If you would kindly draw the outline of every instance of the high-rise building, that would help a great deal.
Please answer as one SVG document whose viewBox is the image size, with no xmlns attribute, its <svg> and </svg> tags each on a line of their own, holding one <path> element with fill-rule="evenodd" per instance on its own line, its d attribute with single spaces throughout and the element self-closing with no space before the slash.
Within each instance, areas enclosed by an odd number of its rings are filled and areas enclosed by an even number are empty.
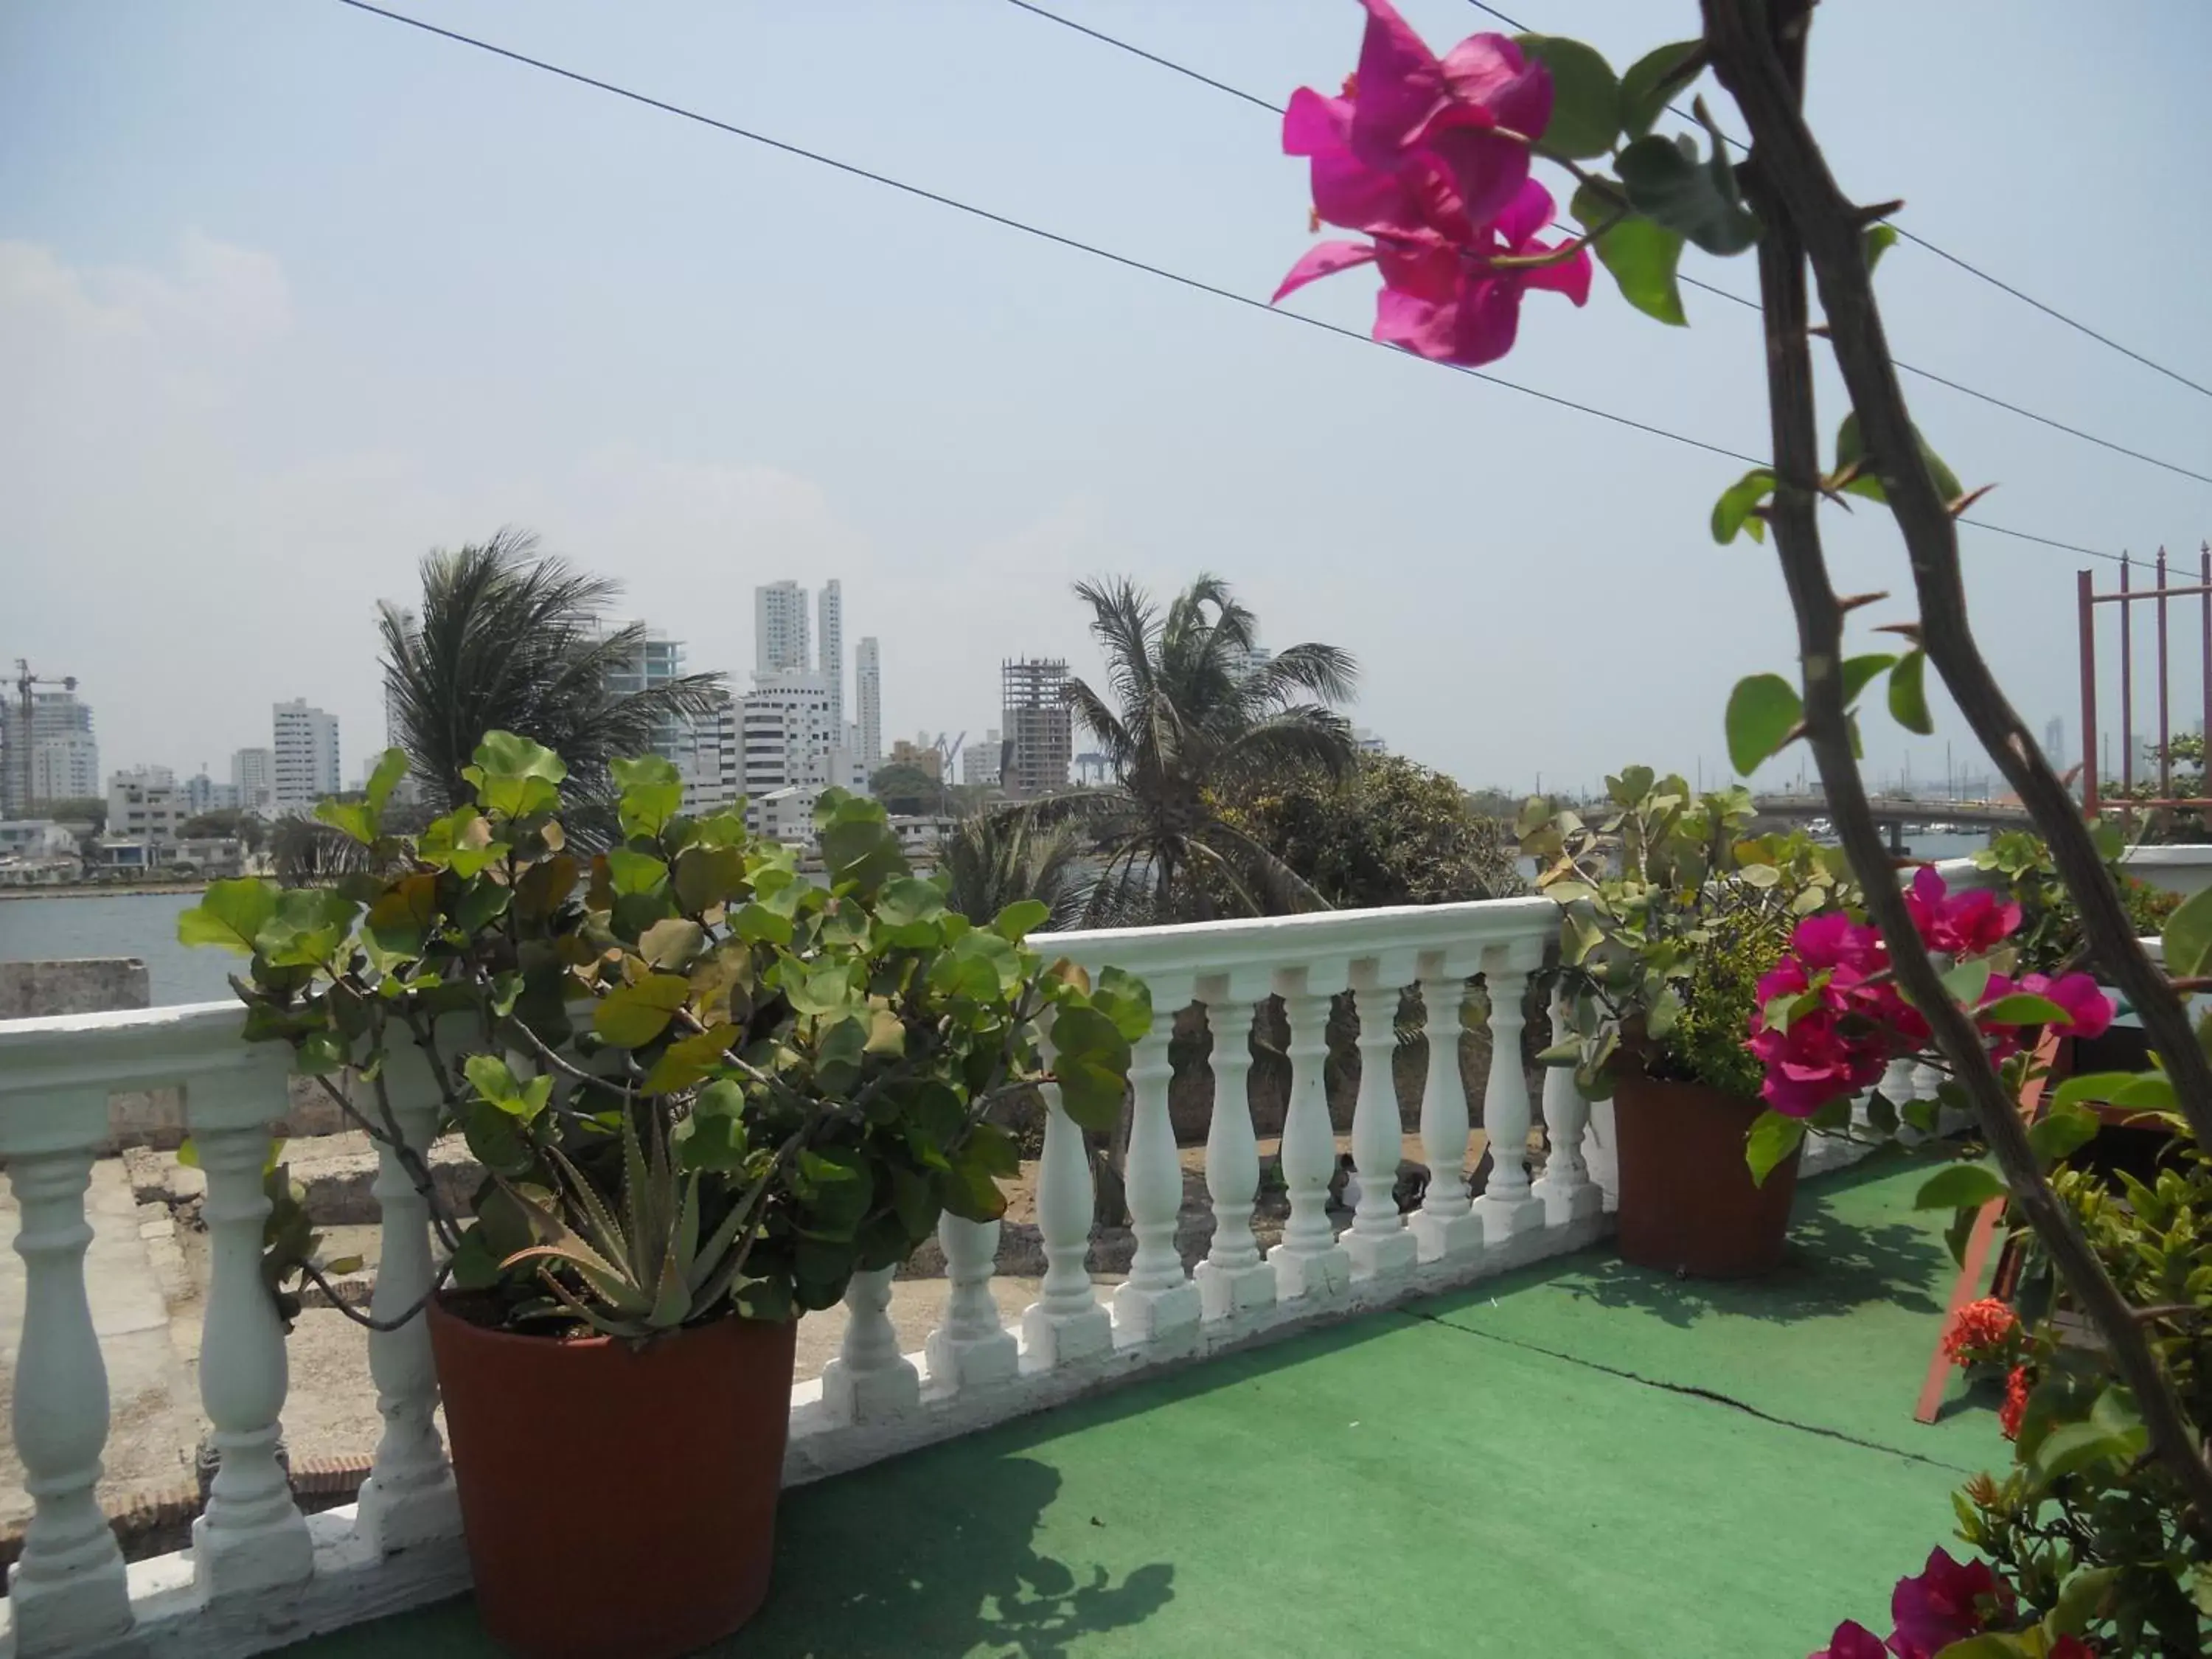
<svg viewBox="0 0 2212 1659">
<path fill-rule="evenodd" d="M 337 717 L 307 704 L 303 698 L 273 705 L 273 786 L 275 810 L 279 816 L 310 816 L 319 799 L 339 793 L 341 771 Z"/>
<path fill-rule="evenodd" d="M 684 811 L 693 816 L 705 816 L 732 807 L 744 793 L 741 713 L 737 701 L 726 692 L 718 692 L 712 711 L 689 722 L 687 750 L 676 760 L 684 781 Z"/>
<path fill-rule="evenodd" d="M 1002 745 L 1001 732 L 997 728 L 987 730 L 981 742 L 971 741 L 963 747 L 961 757 L 961 783 L 969 786 L 997 787 L 1001 780 Z"/>
<path fill-rule="evenodd" d="M 204 762 L 199 771 L 179 785 L 188 814 L 197 816 L 213 811 L 234 810 L 240 806 L 240 791 L 234 783 L 218 782 L 212 778 Z"/>
<path fill-rule="evenodd" d="M 156 854 L 149 862 L 159 862 L 159 851 L 175 842 L 184 821 L 191 816 L 184 792 L 176 784 L 173 771 L 164 767 L 143 767 L 115 774 L 109 782 L 105 836 L 144 843 Z"/>
<path fill-rule="evenodd" d="M 231 784 L 236 793 L 236 803 L 240 810 L 267 819 L 276 815 L 274 751 L 264 748 L 249 748 L 234 750 L 231 761 Z"/>
<path fill-rule="evenodd" d="M 1010 747 L 1000 784 L 1008 794 L 1023 799 L 1066 787 L 1073 750 L 1070 712 L 1063 698 L 1068 670 L 1065 659 L 1012 659 L 1002 661 L 1002 727 Z"/>
<path fill-rule="evenodd" d="M 756 805 L 769 793 L 792 786 L 834 786 L 866 792 L 867 769 L 844 744 L 842 727 L 830 719 L 830 692 L 821 676 L 812 672 L 791 671 L 756 676 L 754 686 L 743 700 L 741 725 L 743 790 L 750 803 Z"/>
<path fill-rule="evenodd" d="M 2052 716 L 2045 727 L 2043 747 L 2045 759 L 2063 769 L 2067 764 L 2065 757 L 2065 722 L 2063 716 Z"/>
<path fill-rule="evenodd" d="M 846 742 L 841 582 L 835 578 L 825 581 L 819 599 L 819 652 L 818 670 L 827 684 L 830 698 L 830 715 L 839 732 L 839 744 Z"/>
<path fill-rule="evenodd" d="M 92 711 L 71 690 L 33 692 L 27 721 L 24 708 L 11 695 L 0 712 L 0 817 L 22 818 L 35 816 L 35 807 L 61 800 L 100 796 L 102 788 Z"/>
<path fill-rule="evenodd" d="M 861 759 L 871 769 L 880 765 L 883 757 L 880 653 L 878 638 L 865 635 L 859 642 L 855 669 L 856 695 L 858 706 L 857 748 Z"/>
<path fill-rule="evenodd" d="M 808 672 L 811 667 L 805 590 L 789 580 L 756 587 L 756 676 L 763 677 L 786 672 Z"/>
</svg>

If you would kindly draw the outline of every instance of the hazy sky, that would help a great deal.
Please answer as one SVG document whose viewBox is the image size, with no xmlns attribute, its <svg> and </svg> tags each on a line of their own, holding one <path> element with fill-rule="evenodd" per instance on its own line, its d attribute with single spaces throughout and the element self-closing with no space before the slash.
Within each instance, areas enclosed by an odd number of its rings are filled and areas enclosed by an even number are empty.
<svg viewBox="0 0 2212 1659">
<path fill-rule="evenodd" d="M 843 579 L 847 640 L 881 635 L 887 736 L 995 725 L 998 662 L 1019 653 L 1093 660 L 1070 581 L 1121 571 L 1164 589 L 1210 568 L 1236 584 L 1274 644 L 1318 637 L 1352 648 L 1365 667 L 1355 720 L 1470 784 L 1583 781 L 1629 760 L 1722 769 L 1721 706 L 1738 675 L 1789 665 L 1792 641 L 1770 551 L 1710 542 L 1708 507 L 1741 466 L 1136 274 L 320 0 L 0 0 L 0 655 L 82 677 L 109 769 L 143 761 L 224 772 L 232 748 L 269 742 L 270 702 L 301 696 L 340 714 L 349 780 L 382 734 L 372 602 L 410 592 L 419 555 L 514 524 L 629 586 L 627 608 L 687 640 L 692 666 L 750 671 L 754 584 Z M 418 15 L 1248 295 L 1264 295 L 1308 243 L 1304 166 L 1279 155 L 1276 118 L 994 0 L 623 4 L 415 0 Z M 2191 0 L 2099 8 L 2024 0 L 1829 0 L 1816 25 L 1812 111 L 1846 189 L 1909 200 L 1905 225 L 2210 386 L 2212 232 L 2202 210 L 2212 8 Z M 1894 343 L 1904 358 L 2195 469 L 2212 471 L 2212 402 L 2080 337 L 1919 249 L 1899 247 L 1881 270 Z M 1756 318 L 1692 291 L 1686 331 L 1632 314 L 1601 280 L 1587 310 L 1532 295 L 1506 376 L 1756 455 L 1765 452 Z M 2001 523 L 2103 549 L 2194 549 L 2212 527 L 2212 492 L 1939 389 L 1909 383 L 1922 426 Z M 1059 0 L 1066 13 L 1278 101 L 1301 82 L 1333 88 L 1355 59 L 1361 15 L 1350 0 Z M 2074 556 L 1970 533 L 1974 614 L 2030 720 L 2077 716 Z M 1594 41 L 1620 64 L 1695 27 L 1687 0 L 1517 0 L 1516 16 Z M 1869 506 L 1827 526 L 1843 586 L 1907 586 L 1887 514 Z M 1356 275 L 1310 289 L 1295 304 L 1364 330 L 1372 284 Z M 1486 22 L 1462 0 L 1407 0 L 1406 12 L 1440 48 Z M 1876 765 L 1901 763 L 1903 736 L 1878 717 L 1867 732 Z M 1697 263 L 1698 274 L 1748 294 L 1749 260 Z M 1943 771 L 1945 729 L 1910 748 L 1916 776 Z"/>
</svg>

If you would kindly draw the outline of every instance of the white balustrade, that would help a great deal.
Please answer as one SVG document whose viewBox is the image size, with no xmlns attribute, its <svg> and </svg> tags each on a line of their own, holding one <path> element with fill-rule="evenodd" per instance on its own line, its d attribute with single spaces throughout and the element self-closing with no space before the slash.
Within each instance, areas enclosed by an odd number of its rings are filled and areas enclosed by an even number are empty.
<svg viewBox="0 0 2212 1659">
<path fill-rule="evenodd" d="M 1466 988 L 1463 977 L 1452 974 L 1442 954 L 1432 953 L 1424 963 L 1421 983 L 1427 1058 L 1419 1121 L 1423 1156 L 1430 1174 L 1421 1208 L 1410 1223 L 1420 1261 L 1473 1261 L 1480 1257 L 1483 1243 L 1482 1219 L 1474 1214 L 1466 1180 L 1467 1152 L 1472 1137 L 1461 1059 Z"/>
<path fill-rule="evenodd" d="M 1280 1163 L 1291 1211 L 1279 1242 L 1266 1258 L 1276 1271 L 1278 1300 L 1334 1296 L 1349 1287 L 1351 1269 L 1350 1254 L 1338 1243 L 1327 1212 L 1328 1191 L 1337 1162 L 1326 1088 L 1327 1028 L 1333 997 L 1348 981 L 1348 960 L 1325 960 L 1286 970 L 1278 985 L 1290 1025 L 1287 1051 L 1291 1073 L 1280 1146 Z"/>
<path fill-rule="evenodd" d="M 192 1526 L 194 1567 L 199 1586 L 208 1596 L 232 1595 L 304 1578 L 313 1571 L 313 1551 L 306 1521 L 293 1498 L 278 1454 L 288 1372 L 284 1330 L 259 1273 L 263 1231 L 272 1205 L 263 1187 L 270 1138 L 266 1127 L 205 1127 L 194 1123 L 194 1135 L 207 1185 L 203 1211 L 210 1235 L 210 1278 L 199 1368 L 203 1402 L 220 1460 L 204 1511 Z"/>
<path fill-rule="evenodd" d="M 1549 1153 L 1543 1174 L 1533 1185 L 1532 1192 L 1543 1204 L 1547 1225 L 1558 1226 L 1596 1215 L 1605 1207 L 1602 1192 L 1591 1180 L 1583 1156 L 1589 1104 L 1576 1083 L 1572 1067 L 1547 1066 L 1543 1074 L 1542 1104 Z M 1571 1035 L 1570 1015 L 1563 991 L 1556 990 L 1551 1000 L 1551 1034 L 1555 1043 Z"/>
<path fill-rule="evenodd" d="M 1127 1281 L 1103 1300 L 1088 1270 L 1096 1193 L 1087 1142 L 1048 1084 L 1035 1218 L 1046 1264 L 1042 1291 L 1011 1331 L 991 1291 L 1001 1225 L 942 1218 L 945 1312 L 915 1357 L 900 1353 L 891 1269 L 854 1276 L 842 1349 L 818 1381 L 795 1389 L 791 1450 L 795 1472 L 824 1474 L 1077 1395 L 1103 1380 L 1469 1281 L 1497 1267 L 1590 1243 L 1611 1180 L 1609 1116 L 1547 1079 L 1541 1104 L 1552 1152 L 1533 1188 L 1522 1165 L 1533 1106 L 1520 1062 L 1521 994 L 1558 927 L 1556 907 L 1537 898 L 1041 936 L 1038 945 L 1097 972 L 1118 966 L 1151 987 L 1156 1018 L 1134 1047 L 1124 1180 L 1136 1246 Z M 466 1574 L 451 1472 L 435 1427 L 436 1377 L 422 1319 L 372 1334 L 367 1347 L 382 1425 L 370 1476 L 356 1506 L 303 1520 L 277 1462 L 287 1376 L 282 1330 L 258 1276 L 266 1134 L 290 1057 L 283 1044 L 246 1044 L 235 1006 L 0 1024 L 0 1149 L 21 1216 L 12 1245 L 26 1264 L 25 1313 L 10 1424 L 33 1503 L 33 1517 L 0 1612 L 0 1650 L 29 1659 L 133 1644 L 167 1655 L 231 1653 L 455 1593 Z M 94 1297 L 87 1295 L 88 1182 L 106 1127 L 111 1091 L 181 1085 L 206 1176 L 211 1272 L 200 1382 L 222 1461 L 191 1554 L 126 1569 L 97 1499 L 110 1411 Z M 1170 1109 L 1175 1018 L 1195 1001 L 1212 1035 L 1205 1180 L 1215 1228 L 1206 1259 L 1187 1275 L 1177 1245 L 1185 1184 Z M 1280 1158 L 1291 1212 L 1264 1257 L 1253 1224 L 1261 1170 L 1251 1096 L 1255 1014 L 1281 996 L 1291 1067 Z M 396 1150 L 381 1149 L 376 1183 L 384 1242 L 372 1312 L 392 1320 L 420 1303 L 436 1270 L 426 1206 Z M 1337 1156 L 1325 1085 L 1332 998 L 1349 989 L 1358 1020 L 1359 1080 L 1351 1134 L 1360 1199 L 1341 1237 L 1326 1208 Z M 1417 987 L 1428 1034 L 1419 1130 L 1430 1177 L 1418 1212 L 1401 1218 L 1395 1200 L 1404 1141 L 1395 1083 L 1395 1016 L 1406 986 Z M 1468 980 L 1479 970 L 1490 986 L 1492 1059 L 1485 1096 L 1494 1174 L 1479 1199 L 1465 1182 L 1471 1114 L 1459 1059 Z M 407 1146 L 425 1152 L 436 1121 L 435 1097 L 404 1049 L 389 1062 L 390 1103 Z"/>
<path fill-rule="evenodd" d="M 1398 952 L 1353 963 L 1352 979 L 1359 1028 L 1357 1043 L 1361 1063 L 1352 1136 L 1352 1151 L 1360 1186 L 1352 1224 L 1341 1237 L 1355 1278 L 1395 1277 L 1413 1267 L 1418 1241 L 1405 1227 L 1395 1195 L 1402 1156 L 1403 1133 L 1395 1079 L 1395 1021 L 1402 984 L 1415 976 L 1411 952 Z"/>
<path fill-rule="evenodd" d="M 1095 1183 L 1082 1132 L 1065 1111 L 1056 1084 L 1040 1086 L 1046 1107 L 1046 1127 L 1036 1178 L 1037 1222 L 1047 1265 L 1039 1299 L 1023 1313 L 1024 1365 L 1043 1370 L 1075 1362 L 1109 1349 L 1113 1340 L 1111 1316 L 1097 1297 L 1086 1263 L 1095 1212 Z M 1046 1058 L 1051 1055 L 1048 1024 L 1042 1038 Z"/>
<path fill-rule="evenodd" d="M 924 1346 L 932 1386 L 951 1389 L 975 1389 L 1008 1381 L 1018 1373 L 1019 1352 L 1015 1334 L 1005 1328 L 990 1286 L 1002 1227 L 999 1221 L 975 1222 L 947 1213 L 939 1218 L 938 1237 L 946 1266 L 947 1296 L 943 1322 L 929 1334 Z"/>
<path fill-rule="evenodd" d="M 1170 1041 L 1178 1012 L 1191 1000 L 1193 977 L 1154 975 L 1149 984 L 1152 1006 L 1152 1030 L 1135 1044 L 1131 1067 L 1131 1129 L 1125 1160 L 1125 1189 L 1135 1244 L 1128 1277 L 1113 1297 L 1112 1315 L 1117 1344 L 1173 1343 L 1195 1332 L 1201 1313 L 1200 1291 L 1183 1268 L 1176 1242 L 1184 1185 L 1170 1116 Z"/>
<path fill-rule="evenodd" d="M 95 1130 L 79 1148 L 13 1152 L 7 1172 L 20 1209 L 21 1229 L 13 1243 L 26 1268 L 26 1303 L 11 1403 L 14 1438 L 34 1507 L 20 1559 L 10 1570 L 9 1600 L 15 1616 L 18 1658 L 75 1653 L 129 1632 L 132 1622 L 123 1556 L 94 1495 L 110 1419 L 107 1382 L 86 1291 L 83 1261 L 94 1233 L 84 1212 L 94 1140 L 106 1124 L 106 1094 L 104 1090 L 81 1103 Z"/>
<path fill-rule="evenodd" d="M 1262 1258 L 1251 1224 L 1261 1174 L 1249 1092 L 1255 1006 L 1264 988 L 1247 974 L 1215 975 L 1201 988 L 1212 1042 L 1210 1066 L 1214 1085 L 1204 1164 L 1215 1226 L 1207 1256 L 1194 1270 L 1205 1321 L 1229 1319 L 1274 1301 L 1275 1273 Z"/>
<path fill-rule="evenodd" d="M 1486 1243 L 1496 1245 L 1544 1224 L 1544 1202 L 1533 1194 L 1525 1167 L 1531 1109 L 1522 1054 L 1522 1035 L 1525 1021 L 1521 1005 L 1528 975 L 1541 961 L 1541 941 L 1522 941 L 1493 947 L 1485 960 L 1492 1052 L 1486 1090 L 1484 1121 L 1491 1166 L 1487 1186 L 1474 1205 L 1484 1223 Z"/>
<path fill-rule="evenodd" d="M 915 1364 L 900 1353 L 896 1332 L 887 1314 L 896 1269 L 890 1267 L 853 1273 L 843 1301 L 848 1317 L 839 1355 L 824 1367 L 821 1380 L 823 1398 L 833 1420 L 860 1424 L 878 1423 L 911 1413 L 920 1403 L 920 1377 Z"/>
<path fill-rule="evenodd" d="M 389 1331 L 372 1331 L 368 1339 L 369 1366 L 384 1425 L 368 1478 L 357 1498 L 359 1532 L 380 1552 L 392 1552 L 460 1533 L 460 1521 L 453 1476 L 434 1420 L 438 1389 L 425 1315 L 421 1310 L 434 1279 L 428 1206 L 395 1146 L 379 1145 L 379 1172 L 371 1189 L 380 1208 L 380 1258 L 369 1313 L 381 1322 L 406 1321 Z M 386 1066 L 394 1123 L 415 1157 L 426 1162 L 437 1114 L 437 1098 L 417 1051 L 409 1047 L 392 1055 Z"/>
</svg>

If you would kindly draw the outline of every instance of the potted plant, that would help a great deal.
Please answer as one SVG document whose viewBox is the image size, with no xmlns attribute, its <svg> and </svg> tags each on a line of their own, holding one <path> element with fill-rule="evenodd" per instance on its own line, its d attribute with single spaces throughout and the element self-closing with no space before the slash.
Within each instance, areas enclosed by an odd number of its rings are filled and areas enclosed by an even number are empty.
<svg viewBox="0 0 2212 1659">
<path fill-rule="evenodd" d="M 1618 1244 L 1626 1260 L 1668 1271 L 1722 1278 L 1761 1273 L 1775 1266 L 1783 1248 L 1798 1158 L 1795 1139 L 1760 1182 L 1746 1165 L 1746 1141 L 1764 1115 L 1761 1062 L 1746 1046 L 1770 975 L 1803 918 L 1838 913 L 1852 892 L 1842 854 L 1799 835 L 1750 838 L 1751 797 L 1741 787 L 1697 796 L 1682 779 L 1634 766 L 1607 780 L 1608 808 L 1596 822 L 1529 801 L 1519 826 L 1523 852 L 1537 860 L 1537 886 L 1562 906 L 1559 969 L 1569 1034 L 1543 1056 L 1549 1064 L 1573 1066 L 1577 1086 L 1591 1099 L 1613 1101 L 1619 1170 Z"/>
<path fill-rule="evenodd" d="M 1076 1122 L 1103 1129 L 1119 1115 L 1133 1036 L 1149 1028 L 1149 997 L 1134 980 L 1047 962 L 1025 939 L 1045 907 L 1018 902 L 981 927 L 946 909 L 941 887 L 912 874 L 878 804 L 829 791 L 819 805 L 820 875 L 802 874 L 795 850 L 750 835 L 737 812 L 687 817 L 676 769 L 658 757 L 616 763 L 621 842 L 589 854 L 568 842 L 557 817 L 563 763 L 526 738 L 492 732 L 466 773 L 476 799 L 412 836 L 385 833 L 380 813 L 405 761 L 392 750 L 359 803 L 327 803 L 318 815 L 361 844 L 367 870 L 326 888 L 282 890 L 258 880 L 215 884 L 179 934 L 250 954 L 246 1037 L 282 1042 L 416 1177 L 446 1253 L 427 1309 L 480 1612 L 489 1633 L 525 1655 L 675 1655 L 742 1625 L 764 1598 L 792 1379 L 795 1318 L 838 1301 L 853 1273 L 899 1262 L 949 1214 L 981 1222 L 1000 1216 L 1017 1148 L 989 1115 L 997 1102 L 1050 1079 Z M 402 1069 L 432 1079 L 440 1128 L 458 1131 L 488 1172 L 466 1215 L 441 1203 L 418 1151 L 397 1139 L 393 1102 Z M 266 1276 L 276 1289 L 319 1273 L 305 1221 L 278 1184 Z M 1047 1071 L 1039 1024 L 1049 1015 L 1055 1059 Z"/>
</svg>

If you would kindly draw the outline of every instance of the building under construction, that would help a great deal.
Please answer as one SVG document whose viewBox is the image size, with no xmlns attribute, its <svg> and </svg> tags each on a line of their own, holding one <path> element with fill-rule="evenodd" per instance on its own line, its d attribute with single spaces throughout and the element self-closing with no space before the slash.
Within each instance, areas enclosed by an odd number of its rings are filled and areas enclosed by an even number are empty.
<svg viewBox="0 0 2212 1659">
<path fill-rule="evenodd" d="M 1013 659 L 1002 662 L 1002 749 L 1001 789 L 1016 799 L 1028 798 L 1066 787 L 1072 754 L 1070 713 L 1063 696 L 1068 676 L 1066 659 Z"/>
</svg>

